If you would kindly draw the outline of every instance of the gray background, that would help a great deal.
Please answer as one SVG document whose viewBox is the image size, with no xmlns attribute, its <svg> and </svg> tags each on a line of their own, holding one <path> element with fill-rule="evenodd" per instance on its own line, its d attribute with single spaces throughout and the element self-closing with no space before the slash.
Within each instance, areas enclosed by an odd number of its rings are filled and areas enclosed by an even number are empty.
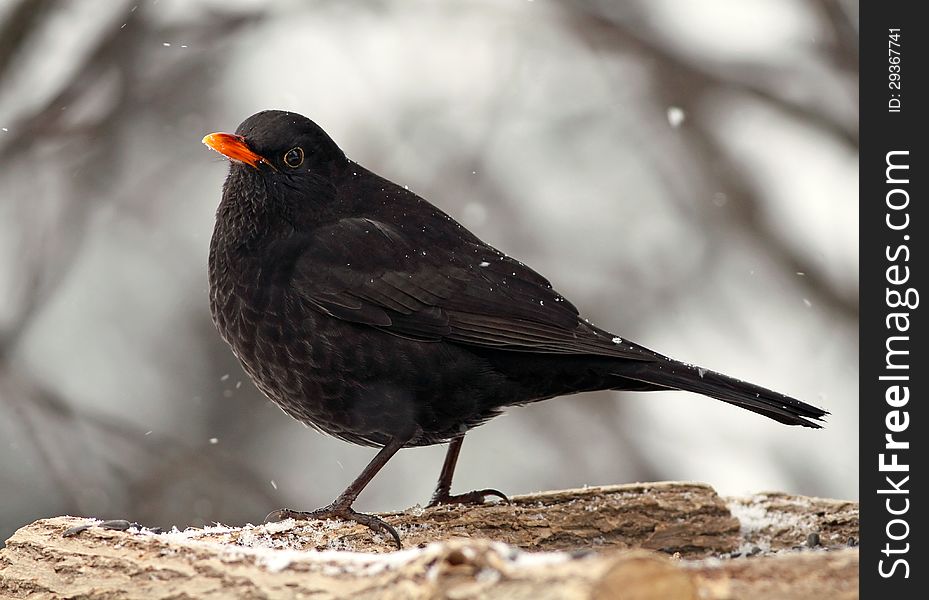
<svg viewBox="0 0 929 600">
<path fill-rule="evenodd" d="M 373 455 L 294 423 L 255 391 L 213 329 L 207 307 L 206 255 L 226 163 L 199 142 L 208 131 L 231 130 L 248 115 L 267 107 L 295 110 L 319 122 L 354 160 L 430 199 L 487 241 L 541 271 L 595 323 L 662 352 L 788 393 L 832 411 L 825 431 L 791 428 L 714 401 L 686 393 L 586 394 L 518 408 L 469 434 L 464 446 L 454 490 L 497 486 L 509 494 L 593 484 L 670 479 L 705 481 L 728 495 L 772 489 L 855 500 L 858 486 L 858 140 L 857 3 L 826 0 L 578 1 L 183 2 L 1 1 L 0 9 L 0 537 L 37 518 L 65 513 L 136 520 L 153 526 L 256 522 L 281 505 L 307 510 L 330 502 Z M 356 503 L 363 510 L 401 509 L 427 500 L 440 468 L 444 447 L 401 451 Z"/>
</svg>

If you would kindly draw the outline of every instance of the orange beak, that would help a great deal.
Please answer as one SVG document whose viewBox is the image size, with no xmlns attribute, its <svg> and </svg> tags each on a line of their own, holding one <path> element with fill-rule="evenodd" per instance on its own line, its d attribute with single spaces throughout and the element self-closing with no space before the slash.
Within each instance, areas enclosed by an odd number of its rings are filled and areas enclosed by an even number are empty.
<svg viewBox="0 0 929 600">
<path fill-rule="evenodd" d="M 250 149 L 249 149 L 243 137 L 236 135 L 218 132 L 209 134 L 202 138 L 202 142 L 212 149 L 229 158 L 249 165 L 257 169 L 259 163 L 271 164 L 265 159 Z"/>
</svg>

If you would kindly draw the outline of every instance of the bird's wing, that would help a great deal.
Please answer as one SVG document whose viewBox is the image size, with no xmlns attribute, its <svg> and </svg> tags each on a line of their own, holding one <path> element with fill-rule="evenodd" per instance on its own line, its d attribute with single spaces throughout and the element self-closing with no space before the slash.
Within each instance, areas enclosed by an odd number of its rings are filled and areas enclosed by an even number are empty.
<svg viewBox="0 0 929 600">
<path fill-rule="evenodd" d="M 288 285 L 319 311 L 350 322 L 371 326 L 399 336 L 426 341 L 446 340 L 473 346 L 544 353 L 601 355 L 638 360 L 654 360 L 655 354 L 584 322 L 573 305 L 556 292 L 545 278 L 521 263 L 473 239 L 459 239 L 454 251 L 437 247 L 426 239 L 415 239 L 394 226 L 368 218 L 347 218 L 314 230 L 298 239 L 299 249 Z"/>
</svg>

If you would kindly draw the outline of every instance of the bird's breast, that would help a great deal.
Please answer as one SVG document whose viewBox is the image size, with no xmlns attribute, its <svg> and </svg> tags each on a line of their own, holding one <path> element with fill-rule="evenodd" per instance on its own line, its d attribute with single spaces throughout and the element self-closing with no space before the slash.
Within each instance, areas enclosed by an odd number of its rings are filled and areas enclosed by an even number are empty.
<svg viewBox="0 0 929 600">
<path fill-rule="evenodd" d="M 258 388 L 287 413 L 298 420 L 355 443 L 384 444 L 391 436 L 420 431 L 413 444 L 438 443 L 489 418 L 504 404 L 529 399 L 488 367 L 486 361 L 465 348 L 441 342 L 424 342 L 397 336 L 370 326 L 348 322 L 321 312 L 287 282 L 284 272 L 274 273 L 254 262 L 218 247 L 210 255 L 210 305 L 215 325 Z"/>
</svg>

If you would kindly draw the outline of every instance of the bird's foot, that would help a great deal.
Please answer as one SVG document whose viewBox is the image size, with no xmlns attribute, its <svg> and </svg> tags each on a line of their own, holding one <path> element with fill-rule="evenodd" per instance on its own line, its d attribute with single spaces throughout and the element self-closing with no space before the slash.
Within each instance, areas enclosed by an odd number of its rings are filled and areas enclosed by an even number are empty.
<svg viewBox="0 0 929 600">
<path fill-rule="evenodd" d="M 454 504 L 477 505 L 484 504 L 488 497 L 496 497 L 502 499 L 505 503 L 509 504 L 509 498 L 498 490 L 492 489 L 484 489 L 482 490 L 475 490 L 467 493 L 452 495 L 445 491 L 436 491 L 429 503 L 426 507 L 433 507 L 445 504 Z"/>
<path fill-rule="evenodd" d="M 271 513 L 266 517 L 265 522 L 284 520 L 290 518 L 298 520 L 316 520 L 337 519 L 347 521 L 353 521 L 367 527 L 376 533 L 385 533 L 392 537 L 398 550 L 402 549 L 402 544 L 398 533 L 395 528 L 379 518 L 372 515 L 356 512 L 349 506 L 342 506 L 330 505 L 313 511 L 297 511 L 284 508 Z"/>
</svg>

